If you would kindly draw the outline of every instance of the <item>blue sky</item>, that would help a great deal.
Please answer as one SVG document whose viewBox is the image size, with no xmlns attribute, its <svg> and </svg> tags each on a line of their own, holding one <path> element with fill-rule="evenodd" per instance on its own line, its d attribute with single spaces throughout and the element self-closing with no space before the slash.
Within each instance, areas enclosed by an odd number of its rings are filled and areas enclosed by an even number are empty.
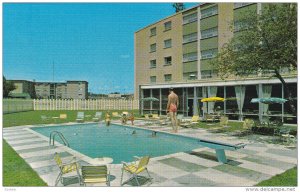
<svg viewBox="0 0 300 192">
<path fill-rule="evenodd" d="M 106 93 L 116 91 L 123 93 L 129 93 L 133 92 L 134 86 L 134 32 L 175 12 L 172 3 L 58 3 L 5 3 L 3 6 L 3 75 L 8 79 L 18 79 L 42 81 L 53 81 L 53 62 L 54 64 L 54 81 L 79 80 L 85 80 L 89 82 L 89 91 L 96 93 Z M 196 3 L 187 3 L 186 7 L 196 6 Z"/>
</svg>

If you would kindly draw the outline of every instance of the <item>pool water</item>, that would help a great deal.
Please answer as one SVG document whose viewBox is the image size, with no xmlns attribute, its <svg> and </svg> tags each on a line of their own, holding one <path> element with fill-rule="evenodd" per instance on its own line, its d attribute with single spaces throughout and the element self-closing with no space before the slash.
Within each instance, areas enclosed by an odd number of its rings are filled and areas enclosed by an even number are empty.
<svg viewBox="0 0 300 192">
<path fill-rule="evenodd" d="M 150 155 L 151 157 L 155 157 L 180 152 L 188 152 L 194 149 L 201 148 L 201 147 L 196 139 L 189 138 L 170 134 L 157 132 L 155 137 L 152 135 L 154 131 L 134 128 L 128 126 L 114 125 L 107 127 L 105 125 L 93 124 L 80 124 L 76 125 L 57 126 L 33 128 L 33 130 L 47 137 L 48 137 L 52 131 L 58 131 L 62 133 L 68 142 L 71 148 L 79 152 L 92 158 L 103 157 L 110 157 L 114 159 L 113 163 L 121 163 L 121 161 L 129 162 L 133 160 L 133 156 L 141 156 Z M 62 143 L 58 136 L 54 137 L 58 142 Z"/>
</svg>

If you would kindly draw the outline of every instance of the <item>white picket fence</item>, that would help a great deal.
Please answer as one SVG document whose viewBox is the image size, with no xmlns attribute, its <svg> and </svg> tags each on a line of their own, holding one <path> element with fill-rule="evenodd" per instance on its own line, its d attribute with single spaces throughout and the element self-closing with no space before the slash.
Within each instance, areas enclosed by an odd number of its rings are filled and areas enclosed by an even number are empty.
<svg viewBox="0 0 300 192">
<path fill-rule="evenodd" d="M 129 99 L 110 99 L 104 98 L 106 99 L 89 99 L 85 100 L 77 99 L 37 99 L 33 100 L 33 106 L 34 110 L 128 110 L 139 109 L 139 100 Z"/>
</svg>

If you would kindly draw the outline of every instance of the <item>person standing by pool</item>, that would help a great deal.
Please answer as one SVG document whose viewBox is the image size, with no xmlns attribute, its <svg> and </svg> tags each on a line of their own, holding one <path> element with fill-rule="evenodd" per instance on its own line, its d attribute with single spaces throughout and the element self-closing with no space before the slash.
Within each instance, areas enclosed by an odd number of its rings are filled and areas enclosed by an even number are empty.
<svg viewBox="0 0 300 192">
<path fill-rule="evenodd" d="M 109 112 L 106 112 L 105 118 L 106 126 L 109 126 L 110 124 L 111 119 L 110 116 Z"/>
<path fill-rule="evenodd" d="M 171 119 L 173 131 L 174 132 L 176 133 L 177 131 L 178 126 L 177 123 L 177 114 L 178 104 L 179 106 L 178 98 L 177 94 L 174 93 L 173 88 L 170 88 L 169 91 L 168 99 L 167 110 L 166 110 L 168 114 L 169 111 L 169 115 Z"/>
<path fill-rule="evenodd" d="M 131 112 L 128 118 L 128 120 L 130 120 L 132 125 L 134 125 L 134 114 L 132 113 Z"/>
</svg>

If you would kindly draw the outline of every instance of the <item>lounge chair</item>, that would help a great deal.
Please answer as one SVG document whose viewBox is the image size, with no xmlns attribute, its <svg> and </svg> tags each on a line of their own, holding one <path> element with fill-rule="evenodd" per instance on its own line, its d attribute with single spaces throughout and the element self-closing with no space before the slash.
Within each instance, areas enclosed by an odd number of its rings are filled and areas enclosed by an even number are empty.
<svg viewBox="0 0 300 192">
<path fill-rule="evenodd" d="M 129 114 L 129 112 L 125 111 L 123 111 L 122 114 L 123 116 L 125 114 L 127 117 Z"/>
<path fill-rule="evenodd" d="M 245 119 L 243 122 L 242 129 L 234 132 L 233 135 L 240 136 L 248 135 L 252 133 L 252 128 L 254 127 L 254 123 L 255 124 L 253 119 Z"/>
<path fill-rule="evenodd" d="M 221 116 L 220 119 L 220 126 L 216 127 L 209 128 L 209 131 L 214 132 L 221 132 L 225 131 L 226 130 L 224 129 L 229 127 L 228 124 L 229 121 L 227 116 Z"/>
<path fill-rule="evenodd" d="M 78 112 L 77 114 L 76 121 L 79 122 L 84 122 L 84 112 Z"/>
<path fill-rule="evenodd" d="M 110 186 L 110 174 L 108 170 L 106 165 L 101 165 L 103 166 L 82 166 L 81 171 L 82 169 L 82 181 L 84 185 L 85 187 L 87 183 L 106 183 L 107 186 Z"/>
<path fill-rule="evenodd" d="M 67 114 L 60 114 L 60 117 L 58 118 L 63 119 L 67 119 Z"/>
<path fill-rule="evenodd" d="M 197 124 L 198 124 L 200 119 L 198 115 L 194 115 L 190 120 L 185 120 L 184 123 L 183 123 L 179 126 L 183 127 L 188 128 L 192 127 Z"/>
<path fill-rule="evenodd" d="M 50 120 L 50 117 L 49 117 L 45 115 L 41 115 L 41 119 L 44 123 L 44 120 L 46 122 Z"/>
<path fill-rule="evenodd" d="M 101 120 L 102 116 L 102 112 L 96 112 L 95 115 L 92 120 L 95 122 L 97 122 Z"/>
<path fill-rule="evenodd" d="M 166 115 L 160 115 L 159 118 L 159 124 L 162 125 L 167 125 L 168 123 L 167 124 L 168 118 L 168 116 Z"/>
<path fill-rule="evenodd" d="M 74 156 L 73 159 L 67 163 L 63 163 L 61 158 L 59 154 L 57 153 L 54 154 L 54 159 L 59 168 L 60 172 L 56 179 L 55 184 L 56 187 L 59 181 L 63 184 L 63 176 L 75 171 L 77 172 L 78 180 L 80 186 L 81 183 L 81 179 L 80 175 L 79 170 L 80 167 L 75 158 Z"/>
<path fill-rule="evenodd" d="M 204 115 L 204 119 L 202 119 L 206 122 L 215 122 L 215 119 L 213 115 L 205 113 Z"/>
<path fill-rule="evenodd" d="M 152 114 L 152 119 L 159 119 L 159 115 L 157 114 Z"/>
<path fill-rule="evenodd" d="M 121 115 L 117 112 L 112 112 L 112 117 L 121 117 Z"/>
<path fill-rule="evenodd" d="M 178 114 L 177 117 L 177 123 L 179 127 L 181 123 L 182 123 L 183 119 L 183 114 Z"/>
<path fill-rule="evenodd" d="M 145 171 L 146 171 L 148 175 L 148 179 L 152 179 L 147 169 L 147 166 L 149 162 L 150 158 L 149 156 L 145 156 L 141 158 L 137 157 L 135 157 L 136 159 L 137 160 L 132 163 L 130 163 L 122 162 L 123 165 L 122 170 L 121 180 L 121 184 L 122 186 L 125 182 L 126 183 L 132 179 L 135 179 L 135 182 L 136 180 L 138 187 L 140 184 L 138 180 L 138 175 Z M 128 180 L 123 183 L 122 183 L 124 171 L 130 174 L 131 176 Z"/>
</svg>

